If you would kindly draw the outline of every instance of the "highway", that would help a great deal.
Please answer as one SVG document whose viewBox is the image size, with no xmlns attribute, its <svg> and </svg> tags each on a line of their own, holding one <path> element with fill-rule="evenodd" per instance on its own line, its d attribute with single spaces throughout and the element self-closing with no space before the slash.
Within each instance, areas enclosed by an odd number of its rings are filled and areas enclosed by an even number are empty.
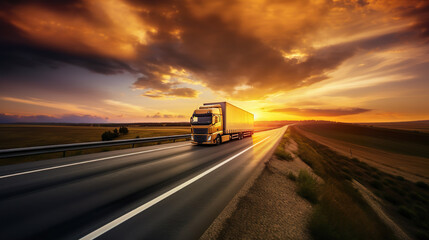
<svg viewBox="0 0 429 240">
<path fill-rule="evenodd" d="M 217 146 L 196 146 L 188 142 L 181 142 L 47 160 L 0 167 L 0 239 L 182 239 L 198 239 L 254 172 L 258 165 L 263 163 L 271 154 L 287 127 L 256 133 L 251 137 L 233 141 Z"/>
</svg>

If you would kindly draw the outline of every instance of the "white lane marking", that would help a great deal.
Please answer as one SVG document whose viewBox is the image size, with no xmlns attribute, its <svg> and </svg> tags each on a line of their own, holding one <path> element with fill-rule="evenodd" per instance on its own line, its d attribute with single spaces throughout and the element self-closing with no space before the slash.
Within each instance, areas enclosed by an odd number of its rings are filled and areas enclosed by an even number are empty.
<svg viewBox="0 0 429 240">
<path fill-rule="evenodd" d="M 224 161 L 200 174 L 185 182 L 162 194 L 146 203 L 114 220 L 97 229 L 85 236 L 79 239 L 82 240 L 91 240 L 96 238 L 107 232 L 126 221 L 149 208 L 165 199 L 184 188 L 196 181 L 225 164 L 229 162 L 254 147 L 271 137 L 270 135 L 264 139 L 240 152 Z"/>
<path fill-rule="evenodd" d="M 191 145 L 193 144 L 183 144 L 181 145 L 154 149 L 136 152 L 107 157 L 96 159 L 85 161 L 74 163 L 66 164 L 58 166 L 51 167 L 33 170 L 27 171 L 11 174 L 0 176 L 0 179 L 16 176 L 22 175 L 39 172 L 55 169 L 68 167 L 78 165 L 95 162 L 111 159 L 121 157 L 129 156 L 134 155 L 151 152 L 163 150 L 168 149 L 181 147 Z"/>
</svg>

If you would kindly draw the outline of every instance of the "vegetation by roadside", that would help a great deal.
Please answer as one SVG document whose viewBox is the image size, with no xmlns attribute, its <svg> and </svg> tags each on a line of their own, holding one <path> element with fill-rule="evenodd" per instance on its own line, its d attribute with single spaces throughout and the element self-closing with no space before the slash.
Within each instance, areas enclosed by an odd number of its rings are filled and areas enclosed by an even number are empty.
<svg viewBox="0 0 429 240">
<path fill-rule="evenodd" d="M 312 236 L 316 239 L 393 239 L 392 233 L 379 219 L 354 188 L 349 180 L 354 179 L 369 189 L 383 200 L 383 204 L 395 220 L 399 224 L 418 239 L 428 239 L 428 232 L 429 226 L 428 211 L 429 207 L 428 202 L 429 194 L 426 183 L 412 183 L 399 176 L 394 176 L 383 172 L 362 162 L 355 158 L 349 158 L 338 154 L 327 147 L 302 136 L 292 128 L 291 137 L 297 142 L 299 147 L 298 154 L 300 158 L 313 168 L 317 175 L 323 178 L 325 183 L 320 186 L 320 193 L 319 202 L 316 206 L 309 225 Z"/>
<path fill-rule="evenodd" d="M 391 231 L 386 227 L 353 187 L 348 180 L 349 178 L 345 171 L 336 168 L 339 167 L 331 163 L 341 161 L 331 154 L 326 156 L 327 152 L 322 147 L 298 134 L 291 127 L 291 136 L 294 141 L 298 143 L 298 156 L 312 168 L 318 176 L 322 178 L 325 183 L 318 185 L 307 174 L 301 173 L 302 182 L 305 182 L 305 194 L 300 194 L 316 204 L 310 219 L 309 226 L 310 232 L 314 239 L 396 239 Z M 298 191 L 302 191 L 300 185 L 298 179 Z"/>
<path fill-rule="evenodd" d="M 287 143 L 289 138 L 289 134 L 288 132 L 284 134 L 280 142 L 276 148 L 274 153 L 280 160 L 284 160 L 289 161 L 293 160 L 291 154 L 285 151 L 285 146 Z"/>
<path fill-rule="evenodd" d="M 302 197 L 306 199 L 310 202 L 314 204 L 318 202 L 319 194 L 319 183 L 318 183 L 316 178 L 306 171 L 301 169 L 297 178 L 297 193 Z"/>
</svg>

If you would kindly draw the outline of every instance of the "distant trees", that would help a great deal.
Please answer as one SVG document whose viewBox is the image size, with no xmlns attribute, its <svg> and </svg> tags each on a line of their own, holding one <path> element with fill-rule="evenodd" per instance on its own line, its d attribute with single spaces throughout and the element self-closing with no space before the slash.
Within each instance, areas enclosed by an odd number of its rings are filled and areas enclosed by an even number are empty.
<svg viewBox="0 0 429 240">
<path fill-rule="evenodd" d="M 109 130 L 104 132 L 101 137 L 102 139 L 102 141 L 109 141 L 114 139 L 122 135 L 128 134 L 129 131 L 127 127 L 123 126 L 122 125 L 119 129 L 119 131 L 116 127 L 113 131 L 113 132 Z"/>
</svg>

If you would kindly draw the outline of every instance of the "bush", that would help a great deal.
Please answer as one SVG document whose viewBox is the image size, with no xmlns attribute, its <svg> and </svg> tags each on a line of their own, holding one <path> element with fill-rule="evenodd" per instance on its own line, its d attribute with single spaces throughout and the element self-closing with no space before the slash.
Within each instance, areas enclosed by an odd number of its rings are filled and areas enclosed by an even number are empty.
<svg viewBox="0 0 429 240">
<path fill-rule="evenodd" d="M 403 216 L 409 219 L 413 219 L 415 216 L 414 212 L 408 208 L 404 206 L 400 206 L 402 207 L 399 207 L 398 212 Z"/>
<path fill-rule="evenodd" d="M 113 132 L 109 131 L 107 131 L 103 133 L 102 136 L 102 141 L 108 141 L 112 140 L 118 136 L 118 135 Z"/>
<path fill-rule="evenodd" d="M 424 231 L 417 231 L 416 235 L 417 239 L 421 240 L 425 240 L 429 239 L 429 233 Z"/>
<path fill-rule="evenodd" d="M 297 179 L 298 185 L 297 193 L 302 197 L 306 199 L 310 202 L 313 203 L 317 203 L 318 201 L 319 184 L 318 184 L 316 179 L 306 171 L 304 170 L 300 170 L 299 174 Z"/>
<path fill-rule="evenodd" d="M 414 199 L 421 202 L 425 202 L 425 198 L 423 197 L 419 194 L 414 192 L 410 192 L 409 195 L 410 198 L 413 199 Z"/>
<path fill-rule="evenodd" d="M 117 137 L 119 136 L 119 132 L 117 128 L 115 128 L 113 132 L 114 136 Z"/>
<path fill-rule="evenodd" d="M 401 176 L 397 175 L 399 176 L 396 176 L 396 180 L 397 179 L 401 181 L 404 181 L 405 179 Z"/>
<path fill-rule="evenodd" d="M 383 188 L 383 185 L 380 181 L 374 180 L 370 182 L 370 185 L 374 188 L 380 190 L 384 189 Z"/>
<path fill-rule="evenodd" d="M 288 179 L 293 180 L 291 181 L 296 181 L 296 176 L 291 172 L 290 171 L 287 175 Z"/>
<path fill-rule="evenodd" d="M 401 199 L 399 195 L 398 197 L 398 195 L 391 192 L 388 192 L 383 194 L 383 198 L 387 201 L 395 205 L 399 205 L 402 204 L 402 200 Z"/>
<path fill-rule="evenodd" d="M 101 137 L 102 137 L 102 141 L 107 141 L 112 140 L 120 136 L 121 134 L 124 135 L 128 133 L 128 128 L 127 128 L 124 126 L 123 126 L 119 128 L 119 131 L 116 127 L 113 131 L 107 131 L 103 133 Z"/>
<path fill-rule="evenodd" d="M 293 159 L 290 153 L 285 152 L 284 147 L 284 145 L 280 143 L 277 147 L 274 154 L 281 160 L 292 161 Z"/>
<path fill-rule="evenodd" d="M 119 129 L 119 133 L 125 135 L 126 133 L 127 135 L 129 131 L 127 127 L 123 126 L 122 125 Z"/>
<path fill-rule="evenodd" d="M 415 185 L 424 189 L 429 189 L 429 186 L 425 183 L 421 181 L 419 181 L 415 183 Z"/>
</svg>

